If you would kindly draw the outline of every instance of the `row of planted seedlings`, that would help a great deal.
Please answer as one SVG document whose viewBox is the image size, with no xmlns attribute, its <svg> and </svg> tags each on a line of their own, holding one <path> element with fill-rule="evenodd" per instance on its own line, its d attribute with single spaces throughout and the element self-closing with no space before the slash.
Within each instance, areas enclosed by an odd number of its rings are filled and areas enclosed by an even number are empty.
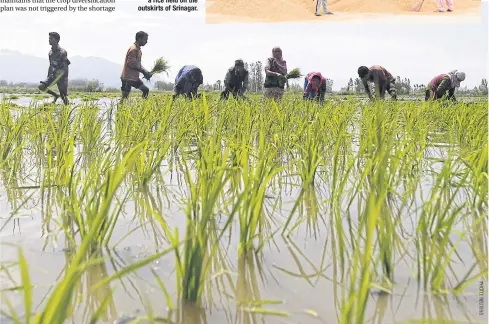
<svg viewBox="0 0 489 324">
<path fill-rule="evenodd" d="M 349 267 L 350 284 L 341 307 L 342 323 L 355 319 L 361 323 L 366 308 L 367 294 L 373 284 L 372 273 L 379 265 L 388 284 L 393 277 L 395 248 L 402 256 L 406 254 L 399 232 L 402 228 L 402 209 L 410 209 L 420 182 L 427 133 L 433 128 L 425 114 L 439 114 L 435 108 L 416 104 L 363 107 L 360 114 L 356 102 L 326 106 L 320 110 L 311 105 L 253 105 L 229 103 L 213 107 L 205 102 L 172 106 L 168 102 L 153 102 L 121 107 L 116 114 L 115 138 L 100 141 L 100 146 L 108 146 L 104 154 L 89 162 L 93 166 L 83 173 L 75 173 L 73 151 L 75 137 L 68 129 L 81 114 L 73 117 L 69 111 L 61 111 L 59 124 L 49 123 L 53 143 L 45 146 L 62 151 L 54 181 L 58 187 L 67 186 L 69 195 L 63 194 L 64 218 L 76 222 L 75 230 L 92 250 L 108 244 L 123 203 L 113 203 L 120 184 L 126 180 L 133 193 L 140 190 L 156 179 L 165 158 L 175 161 L 176 169 L 183 173 L 187 189 L 187 223 L 184 237 L 169 228 L 161 211 L 152 213 L 174 248 L 177 278 L 181 285 L 180 298 L 200 304 L 206 280 L 218 257 L 222 258 L 221 247 L 226 230 L 232 228 L 234 215 L 239 221 L 239 236 L 238 253 L 243 256 L 260 249 L 266 241 L 273 239 L 271 222 L 284 234 L 290 235 L 304 219 L 296 218 L 293 212 L 282 222 L 273 219 L 273 212 L 266 215 L 263 209 L 267 187 L 282 189 L 281 177 L 299 179 L 300 195 L 310 202 L 318 189 L 317 179 L 321 180 L 329 192 L 324 201 L 314 201 L 309 211 L 326 204 L 333 246 L 331 260 L 342 273 Z M 457 219 L 455 214 L 446 211 L 440 213 L 438 222 L 431 220 L 430 227 L 426 223 L 433 213 L 429 208 L 444 199 L 450 204 L 450 184 L 442 183 L 439 187 L 449 191 L 443 196 L 432 191 L 434 198 L 423 204 L 417 231 L 425 235 L 428 230 L 442 232 L 445 240 L 429 252 L 425 252 L 427 235 L 417 240 L 418 277 L 426 283 L 429 277 L 439 286 L 447 268 L 435 268 L 440 262 L 418 254 L 425 253 L 450 260 L 439 253 Z M 451 120 L 438 115 L 435 124 L 446 123 L 452 128 L 456 117 L 459 134 L 465 121 L 456 115 Z M 445 162 L 446 171 L 439 174 L 437 179 L 449 179 L 453 166 Z M 348 207 L 357 203 L 358 216 L 348 214 Z M 105 205 L 103 221 L 96 222 L 100 207 Z M 317 218 L 309 218 L 315 212 L 306 212 L 309 224 L 317 224 Z M 480 166 L 479 179 L 484 172 L 484 161 L 472 161 Z M 390 205 L 396 199 L 400 205 L 396 215 Z M 84 132 L 87 143 L 95 143 L 89 137 L 97 132 Z M 124 167 L 115 168 L 120 158 L 125 153 Z M 360 129 L 357 145 L 353 145 L 355 129 Z M 101 170 L 111 170 L 106 177 L 100 178 Z M 73 243 L 73 232 L 63 228 Z M 101 123 L 81 123 L 91 128 Z M 181 242 L 183 246 L 183 254 L 176 248 Z M 258 306 L 253 311 L 265 311 Z M 80 212 L 79 205 L 87 207 Z M 72 173 L 67 176 L 70 164 Z M 277 201 L 282 198 L 279 191 Z"/>
</svg>

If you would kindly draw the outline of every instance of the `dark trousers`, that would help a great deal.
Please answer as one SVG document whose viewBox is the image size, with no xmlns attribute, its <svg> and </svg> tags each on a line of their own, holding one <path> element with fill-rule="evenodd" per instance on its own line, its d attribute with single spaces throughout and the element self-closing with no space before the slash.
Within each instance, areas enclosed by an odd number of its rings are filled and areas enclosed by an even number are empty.
<svg viewBox="0 0 489 324">
<path fill-rule="evenodd" d="M 243 94 L 241 93 L 241 89 L 239 88 L 225 88 L 223 92 L 221 94 L 221 100 L 227 100 L 229 99 L 229 95 L 232 94 L 235 99 L 241 98 L 245 98 Z"/>
</svg>

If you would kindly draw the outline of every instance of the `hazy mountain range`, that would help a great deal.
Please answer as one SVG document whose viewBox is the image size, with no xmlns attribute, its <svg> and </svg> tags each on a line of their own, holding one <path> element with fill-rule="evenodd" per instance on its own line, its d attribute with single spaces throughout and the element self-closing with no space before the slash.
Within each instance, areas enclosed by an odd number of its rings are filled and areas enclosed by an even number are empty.
<svg viewBox="0 0 489 324">
<path fill-rule="evenodd" d="M 5 80 L 9 82 L 29 82 L 37 83 L 46 77 L 49 64 L 47 54 L 45 58 L 23 54 L 17 51 L 2 49 L 0 52 L 0 80 Z M 105 59 L 97 57 L 88 57 L 74 56 L 69 58 L 71 62 L 69 74 L 71 79 L 85 79 L 92 80 L 96 79 L 103 83 L 105 87 L 120 87 L 120 76 L 122 69 L 122 65 L 114 63 Z M 157 75 L 151 81 L 157 81 Z"/>
</svg>

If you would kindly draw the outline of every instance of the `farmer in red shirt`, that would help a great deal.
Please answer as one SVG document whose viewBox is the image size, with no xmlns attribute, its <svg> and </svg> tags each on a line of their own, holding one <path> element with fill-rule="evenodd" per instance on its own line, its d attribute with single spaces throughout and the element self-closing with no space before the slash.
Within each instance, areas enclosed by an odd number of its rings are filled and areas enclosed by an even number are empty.
<svg viewBox="0 0 489 324">
<path fill-rule="evenodd" d="M 455 92 L 455 88 L 460 87 L 460 83 L 465 80 L 465 73 L 455 70 L 445 74 L 441 74 L 432 79 L 428 85 L 426 90 L 425 101 L 432 100 L 444 99 L 451 100 L 455 103 L 457 103 L 454 93 Z"/>
<path fill-rule="evenodd" d="M 365 66 L 358 67 L 358 74 L 363 83 L 364 87 L 369 99 L 373 100 L 373 96 L 371 92 L 369 87 L 368 82 L 374 82 L 376 96 L 382 99 L 385 99 L 385 92 L 387 91 L 395 101 L 397 97 L 395 85 L 395 80 L 391 73 L 387 71 L 384 67 L 378 65 L 374 65 L 369 68 Z"/>
<path fill-rule="evenodd" d="M 303 100 L 310 100 L 314 99 L 319 101 L 324 102 L 324 98 L 326 90 L 326 79 L 322 76 L 320 72 L 311 72 L 304 78 L 304 89 Z"/>
</svg>

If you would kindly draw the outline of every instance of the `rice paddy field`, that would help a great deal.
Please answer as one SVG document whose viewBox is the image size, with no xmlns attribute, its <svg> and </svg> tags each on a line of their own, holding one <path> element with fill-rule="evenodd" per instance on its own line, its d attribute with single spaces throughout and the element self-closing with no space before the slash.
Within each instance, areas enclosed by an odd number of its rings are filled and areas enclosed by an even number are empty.
<svg viewBox="0 0 489 324">
<path fill-rule="evenodd" d="M 218 95 L 211 94 L 193 102 L 154 94 L 145 102 L 134 96 L 122 106 L 110 101 L 80 100 L 70 106 L 42 104 L 15 105 L 11 99 L 0 101 L 0 215 L 1 265 L 0 269 L 1 323 L 287 323 L 487 323 L 488 103 L 484 102 L 452 104 L 411 101 L 365 103 L 356 99 L 327 101 L 324 105 L 285 98 L 281 103 L 267 102 L 258 97 L 242 102 L 218 102 Z"/>
</svg>

